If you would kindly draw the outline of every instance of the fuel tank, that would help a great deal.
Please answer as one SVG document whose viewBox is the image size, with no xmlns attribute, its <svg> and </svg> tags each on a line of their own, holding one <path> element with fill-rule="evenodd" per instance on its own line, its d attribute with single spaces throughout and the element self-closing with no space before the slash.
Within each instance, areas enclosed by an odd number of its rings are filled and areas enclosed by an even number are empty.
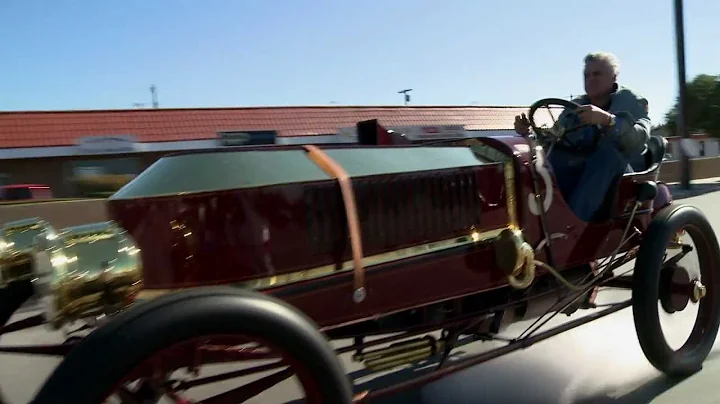
<svg viewBox="0 0 720 404">
<path fill-rule="evenodd" d="M 142 253 L 144 287 L 150 290 L 237 282 L 269 286 L 280 276 L 289 282 L 315 276 L 331 275 L 352 257 L 344 201 L 338 181 L 309 159 L 304 149 L 295 147 L 189 153 L 164 157 L 108 199 L 108 215 L 131 235 Z M 467 147 L 344 147 L 323 147 L 324 152 L 347 172 L 352 182 L 359 218 L 363 251 L 367 265 L 392 258 L 393 254 L 410 249 L 422 249 L 428 246 L 503 229 L 514 219 L 506 190 L 514 188 L 507 164 L 482 158 Z"/>
</svg>

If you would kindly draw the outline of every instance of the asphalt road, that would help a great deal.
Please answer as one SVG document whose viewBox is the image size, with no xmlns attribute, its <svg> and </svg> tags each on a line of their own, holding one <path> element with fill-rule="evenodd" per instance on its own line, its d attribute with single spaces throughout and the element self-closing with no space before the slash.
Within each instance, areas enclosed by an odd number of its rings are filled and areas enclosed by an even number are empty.
<svg viewBox="0 0 720 404">
<path fill-rule="evenodd" d="M 714 350 L 701 372 L 679 383 L 672 383 L 651 367 L 641 352 L 634 330 L 631 308 L 570 331 L 526 349 L 447 377 L 418 389 L 408 391 L 380 401 L 384 404 L 422 403 L 427 404 L 500 403 L 617 404 L 655 403 L 659 404 L 704 403 L 720 403 L 720 344 L 716 343 Z M 0 387 L 6 403 L 27 403 L 57 362 L 53 359 L 15 355 L 4 355 L 0 361 Z M 718 187 L 706 181 L 707 193 L 682 200 L 703 209 L 720 235 L 720 193 L 714 192 Z M 34 344 L 60 342 L 60 336 L 39 328 L 3 336 L 2 343 Z M 278 402 L 278 398 L 291 399 L 296 388 L 288 382 L 271 396 L 265 396 L 256 403 Z M 455 356 L 463 356 L 492 348 L 491 343 L 477 343 L 461 347 Z M 608 292 L 600 295 L 600 303 L 620 300 L 630 295 L 626 292 Z M 680 333 L 690 318 L 685 316 L 670 324 Z M 382 383 L 399 376 L 381 376 L 377 379 L 362 379 L 371 385 L 375 382 Z M 351 371 L 359 371 L 360 367 L 344 356 L 344 365 Z M 530 323 L 518 323 L 509 330 L 521 330 Z M 568 317 L 563 316 L 553 323 L 565 322 Z"/>
</svg>

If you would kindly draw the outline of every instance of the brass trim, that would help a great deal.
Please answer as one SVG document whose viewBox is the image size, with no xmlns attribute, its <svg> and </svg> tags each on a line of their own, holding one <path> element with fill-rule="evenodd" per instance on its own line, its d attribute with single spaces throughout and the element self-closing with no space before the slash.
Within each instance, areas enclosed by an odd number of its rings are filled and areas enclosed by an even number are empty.
<svg viewBox="0 0 720 404">
<path fill-rule="evenodd" d="M 135 294 L 142 288 L 142 264 L 139 250 L 127 232 L 112 221 L 107 221 L 63 228 L 58 234 L 45 232 L 36 237 L 34 260 L 35 290 L 44 307 L 44 314 L 49 325 L 56 329 L 69 322 L 83 318 L 104 314 L 109 315 L 123 310 L 134 301 Z M 97 244 L 102 240 L 111 240 L 110 244 Z"/>
<path fill-rule="evenodd" d="M 508 227 L 503 227 L 497 229 L 481 232 L 473 232 L 468 235 L 419 245 L 375 255 L 364 257 L 363 264 L 365 268 L 410 258 L 421 256 L 451 248 L 487 242 L 495 238 Z M 234 286 L 258 290 L 262 290 L 325 277 L 352 271 L 354 268 L 352 260 L 348 260 L 343 263 L 341 269 L 337 270 L 335 264 L 331 264 L 310 269 L 272 276 L 234 284 Z M 136 300 L 149 300 L 184 288 L 177 289 L 144 289 L 139 292 Z"/>
<path fill-rule="evenodd" d="M 518 255 L 522 261 L 514 273 L 507 277 L 510 286 L 516 289 L 526 289 L 532 284 L 535 279 L 535 268 L 536 268 L 534 252 L 533 248 L 527 242 L 522 242 L 518 250 Z"/>
<path fill-rule="evenodd" d="M 26 280 L 34 279 L 32 254 L 35 242 L 35 237 L 39 234 L 46 232 L 54 234 L 54 230 L 48 222 L 36 217 L 24 219 L 6 223 L 0 226 L 0 289 L 11 283 Z"/>
</svg>

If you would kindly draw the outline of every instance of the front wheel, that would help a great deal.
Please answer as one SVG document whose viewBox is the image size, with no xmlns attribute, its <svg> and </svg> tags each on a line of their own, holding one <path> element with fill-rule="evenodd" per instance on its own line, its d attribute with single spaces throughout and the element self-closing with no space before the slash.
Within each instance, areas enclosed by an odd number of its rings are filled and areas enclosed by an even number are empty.
<svg viewBox="0 0 720 404">
<path fill-rule="evenodd" d="M 34 400 L 34 404 L 156 403 L 167 402 L 219 404 L 286 402 L 288 395 L 298 395 L 310 404 L 349 404 L 353 398 L 351 384 L 333 350 L 311 320 L 284 302 L 258 293 L 231 288 L 215 287 L 176 293 L 134 306 L 91 334 L 70 353 L 49 378 Z M 294 386 L 285 381 L 298 381 Z"/>
<path fill-rule="evenodd" d="M 634 322 L 640 345 L 646 357 L 654 367 L 671 377 L 685 377 L 702 369 L 702 365 L 714 345 L 720 323 L 720 274 L 717 269 L 720 264 L 720 248 L 714 231 L 707 219 L 697 208 L 686 205 L 670 205 L 662 210 L 654 217 L 645 233 L 634 267 L 632 295 Z M 676 326 L 664 332 L 661 320 L 677 317 L 695 311 L 694 321 L 690 325 L 690 334 L 676 345 L 672 342 L 678 331 Z"/>
</svg>

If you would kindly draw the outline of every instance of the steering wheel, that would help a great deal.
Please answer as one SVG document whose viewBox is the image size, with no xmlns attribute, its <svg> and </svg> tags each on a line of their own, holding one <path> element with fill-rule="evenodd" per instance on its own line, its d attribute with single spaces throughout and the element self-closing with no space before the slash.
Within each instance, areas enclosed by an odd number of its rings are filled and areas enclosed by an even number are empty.
<svg viewBox="0 0 720 404">
<path fill-rule="evenodd" d="M 558 145 L 571 151 L 582 153 L 588 152 L 595 148 L 601 137 L 598 132 L 594 132 L 592 141 L 590 145 L 583 147 L 568 141 L 566 135 L 577 130 L 593 126 L 592 124 L 586 124 L 580 123 L 577 113 L 575 112 L 581 105 L 572 101 L 556 98 L 546 98 L 538 101 L 531 105 L 529 110 L 528 117 L 529 124 L 538 137 L 554 139 L 554 145 Z M 568 112 L 568 117 L 575 117 L 574 121 L 579 123 L 569 128 L 562 128 L 559 134 L 544 128 L 538 127 L 534 120 L 535 112 L 539 109 L 544 107 L 547 108 L 554 123 L 557 123 L 550 110 L 550 106 L 557 106 L 561 107 Z"/>
</svg>

